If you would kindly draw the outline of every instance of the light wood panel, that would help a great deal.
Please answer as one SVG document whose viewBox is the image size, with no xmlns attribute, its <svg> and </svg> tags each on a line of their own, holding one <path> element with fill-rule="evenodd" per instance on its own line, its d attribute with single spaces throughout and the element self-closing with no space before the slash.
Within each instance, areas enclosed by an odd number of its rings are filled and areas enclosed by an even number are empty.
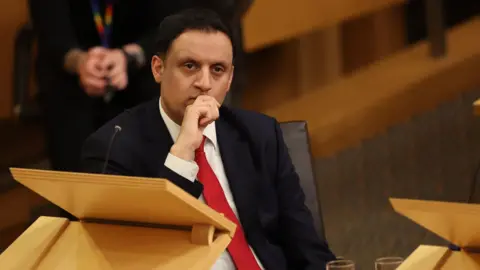
<svg viewBox="0 0 480 270">
<path fill-rule="evenodd" d="M 478 248 L 480 248 L 480 234 L 477 232 L 480 225 L 480 205 L 476 204 L 406 199 L 391 198 L 390 201 L 393 208 L 396 212 L 402 215 L 428 230 L 434 233 L 451 243 L 461 248 L 461 251 L 452 251 L 445 247 L 421 246 L 414 251 L 406 260 L 399 269 L 423 269 L 427 270 L 444 269 L 448 270 L 459 269 L 472 270 L 480 268 L 480 254 L 478 254 Z"/>
<path fill-rule="evenodd" d="M 480 84 L 480 77 L 477 72 L 480 68 L 480 35 L 480 18 L 476 18 L 449 31 L 447 41 L 449 50 L 447 57 L 440 59 L 434 59 L 429 56 L 429 46 L 425 42 L 401 51 L 386 59 L 377 62 L 327 87 L 321 88 L 281 104 L 265 112 L 281 121 L 285 121 L 302 119 L 308 122 L 312 144 L 312 149 L 315 156 L 329 156 L 347 147 L 354 146 L 364 139 L 381 132 L 391 125 L 406 120 L 414 114 L 427 110 L 451 98 Z"/>
<path fill-rule="evenodd" d="M 164 179 L 97 174 L 75 173 L 42 170 L 10 168 L 14 179 L 78 217 L 81 222 L 69 222 L 60 218 L 40 218 L 0 256 L 0 261 L 10 269 L 171 269 L 209 269 L 229 244 L 237 226 L 221 214 L 216 212 L 169 181 Z M 171 225 L 166 228 L 158 225 Z"/>
<path fill-rule="evenodd" d="M 300 36 L 298 38 L 259 52 L 253 53 L 248 56 L 248 78 L 249 84 L 243 95 L 243 107 L 252 110 L 261 111 L 267 108 L 271 108 L 287 102 L 306 93 L 316 90 L 320 86 L 324 86 L 341 78 L 342 70 L 341 32 L 339 27 L 335 26 Z"/>
<path fill-rule="evenodd" d="M 206 270 L 210 268 L 232 240 L 227 233 L 216 234 L 209 245 L 192 243 L 190 231 L 104 224 L 100 224 L 84 222 L 70 222 L 65 218 L 41 217 L 30 226 L 9 248 L 0 255 L 0 265 L 6 270 L 49 269 L 97 269 L 101 270 L 112 269 L 191 269 Z"/>
<path fill-rule="evenodd" d="M 67 227 L 69 223 L 68 219 L 61 218 L 45 217 L 41 217 L 36 221 L 11 245 L 0 255 L 0 263 L 2 269 L 15 270 L 24 270 L 35 269 Z"/>
<path fill-rule="evenodd" d="M 13 74 L 13 63 L 14 41 L 17 29 L 26 22 L 28 17 L 27 4 L 27 0 L 4 0 L 0 2 L 0 40 L 2 40 L 0 47 L 0 85 L 2 86 L 0 90 L 0 119 L 8 118 L 12 116 L 12 98 L 13 80 L 12 82 Z"/>
<path fill-rule="evenodd" d="M 394 5 L 372 14 L 368 14 L 341 24 L 343 63 L 343 72 L 348 74 L 376 61 L 389 56 L 405 47 L 406 43 L 405 14 L 403 5 Z"/>
<path fill-rule="evenodd" d="M 346 74 L 398 51 L 405 46 L 405 34 L 403 12 L 403 7 L 397 5 L 364 15 L 359 18 L 333 26 L 317 30 L 313 30 L 307 34 L 298 36 L 291 40 L 285 41 L 272 47 L 250 54 L 248 61 L 248 73 L 249 83 L 244 92 L 243 106 L 248 109 L 264 112 L 309 92 L 317 90 L 342 78 Z"/>
<path fill-rule="evenodd" d="M 289 66 L 293 67 L 298 66 L 298 73 L 297 84 L 293 90 L 296 89 L 297 94 L 305 93 L 313 90 L 317 87 L 323 85 L 333 82 L 341 77 L 343 66 L 341 26 L 333 26 L 310 33 L 299 37 L 295 40 L 297 55 L 297 62 Z"/>
<path fill-rule="evenodd" d="M 243 23 L 244 34 L 245 40 L 244 44 L 246 51 L 251 52 L 310 32 L 314 30 L 332 26 L 346 20 L 377 11 L 389 6 L 404 3 L 406 0 L 354 0 L 332 1 L 304 0 L 298 0 L 294 2 L 287 0 L 259 0 L 254 2 L 252 6 L 244 18 Z"/>
<path fill-rule="evenodd" d="M 74 173 L 55 171 L 11 168 L 14 179 L 82 220 L 103 220 L 168 225 L 175 225 L 191 227 L 196 224 L 214 225 L 217 230 L 228 232 L 232 237 L 237 225 L 226 218 L 167 180 L 163 179 L 96 174 Z"/>
<path fill-rule="evenodd" d="M 288 101 L 300 95 L 299 86 L 300 70 L 298 67 L 299 61 L 298 56 L 299 52 L 298 49 L 299 47 L 297 41 L 290 41 L 269 49 L 248 55 L 248 86 L 243 94 L 243 102 L 242 106 L 247 109 L 260 111 L 264 108 L 270 108 Z"/>
<path fill-rule="evenodd" d="M 393 208 L 396 212 L 402 215 L 428 230 L 436 234 L 451 243 L 463 248 L 480 248 L 480 235 L 477 230 L 480 226 L 480 205 L 476 204 L 461 203 L 434 201 L 417 200 L 407 199 L 391 198 L 390 201 Z"/>
<path fill-rule="evenodd" d="M 422 245 L 417 248 L 404 262 L 397 270 L 416 270 L 420 269 L 425 270 L 436 270 L 440 269 L 445 270 L 456 270 L 460 269 L 465 270 L 476 270 L 480 268 L 480 254 L 469 253 L 462 251 L 454 252 L 445 247 L 430 246 Z"/>
<path fill-rule="evenodd" d="M 191 269 L 206 270 L 210 268 L 227 246 L 231 239 L 226 233 L 215 238 L 211 245 L 198 245 L 190 242 L 190 231 L 171 230 L 102 224 L 71 222 L 55 244 L 39 265 L 37 270 L 66 269 L 112 270 L 133 269 L 145 270 L 156 269 L 168 270 Z"/>
</svg>

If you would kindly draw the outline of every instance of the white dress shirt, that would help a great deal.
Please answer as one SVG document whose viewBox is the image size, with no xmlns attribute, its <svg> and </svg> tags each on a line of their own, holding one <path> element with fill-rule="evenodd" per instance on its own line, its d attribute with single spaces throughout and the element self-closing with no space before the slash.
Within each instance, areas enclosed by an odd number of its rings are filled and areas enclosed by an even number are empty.
<svg viewBox="0 0 480 270">
<path fill-rule="evenodd" d="M 204 149 L 207 160 L 219 181 L 229 205 L 237 217 L 238 219 L 238 214 L 229 185 L 225 172 L 218 145 L 215 125 L 215 121 L 206 127 L 203 133 L 206 138 Z M 177 157 L 170 153 L 169 153 L 165 161 L 164 165 L 171 170 L 183 177 L 193 182 L 195 181 L 199 168 L 195 161 L 187 161 Z M 162 107 L 160 100 L 159 101 L 159 107 L 160 113 L 173 140 L 175 143 L 180 132 L 180 126 L 173 121 L 166 113 Z M 225 250 L 213 266 L 212 270 L 231 270 L 236 269 L 235 265 L 229 253 Z M 263 267 L 251 247 L 250 248 L 257 262 L 263 270 Z M 205 203 L 203 195 L 198 199 Z"/>
</svg>

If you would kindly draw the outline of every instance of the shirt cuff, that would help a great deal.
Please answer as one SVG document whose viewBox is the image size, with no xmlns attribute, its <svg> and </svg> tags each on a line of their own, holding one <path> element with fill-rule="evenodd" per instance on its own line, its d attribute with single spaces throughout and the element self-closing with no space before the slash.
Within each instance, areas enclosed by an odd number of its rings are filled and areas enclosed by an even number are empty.
<svg viewBox="0 0 480 270">
<path fill-rule="evenodd" d="M 199 169 L 198 165 L 195 162 L 189 161 L 184 160 L 170 153 L 169 153 L 165 161 L 164 165 L 169 169 L 181 176 L 191 181 L 192 182 L 194 182 L 197 176 Z"/>
</svg>

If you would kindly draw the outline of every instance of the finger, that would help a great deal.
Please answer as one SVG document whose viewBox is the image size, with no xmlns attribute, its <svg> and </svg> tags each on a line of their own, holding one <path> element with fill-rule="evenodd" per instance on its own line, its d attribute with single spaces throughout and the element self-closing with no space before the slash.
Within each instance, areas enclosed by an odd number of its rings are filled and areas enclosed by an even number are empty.
<svg viewBox="0 0 480 270">
<path fill-rule="evenodd" d="M 192 106 L 196 106 L 205 104 L 205 102 L 203 96 L 198 96 L 195 100 L 193 104 L 192 105 Z"/>
<path fill-rule="evenodd" d="M 108 77 L 113 78 L 121 75 L 126 72 L 124 68 L 123 68 L 119 65 L 114 65 L 108 72 Z"/>
<path fill-rule="evenodd" d="M 83 83 L 87 89 L 88 88 L 102 90 L 105 88 L 106 84 L 105 80 L 92 77 L 88 77 L 83 80 Z"/>
<path fill-rule="evenodd" d="M 210 110 L 211 110 L 213 115 L 218 117 L 219 113 L 219 107 L 217 106 L 218 102 L 212 97 L 213 98 L 209 98 L 202 100 L 200 100 L 198 105 L 196 106 L 208 106 Z"/>
<path fill-rule="evenodd" d="M 210 120 L 212 119 L 205 118 L 201 118 L 199 122 L 199 126 L 204 127 L 208 126 L 211 122 L 214 122 Z"/>
<path fill-rule="evenodd" d="M 212 107 L 213 108 L 219 108 L 220 106 L 220 105 L 216 99 L 210 96 L 202 95 L 200 96 L 198 96 L 194 103 L 196 105 L 207 105 Z"/>
<path fill-rule="evenodd" d="M 199 107 L 198 108 L 199 116 L 199 120 L 198 120 L 200 125 L 203 126 L 207 125 L 213 122 L 218 119 L 218 115 L 219 115 L 216 108 L 213 108 L 209 105 L 204 105 Z"/>
<path fill-rule="evenodd" d="M 192 106 L 191 111 L 194 115 L 191 116 L 192 120 L 198 123 L 200 123 L 200 120 L 204 118 L 209 119 L 210 119 L 211 111 L 210 113 L 211 109 L 208 107 L 210 106 L 202 105 L 198 105 L 196 106 Z"/>
<path fill-rule="evenodd" d="M 211 104 L 215 107 L 220 107 L 220 104 L 214 97 L 206 95 L 203 95 L 199 96 L 201 100 L 207 103 Z"/>
<path fill-rule="evenodd" d="M 111 70 L 115 68 L 116 65 L 117 67 L 116 62 L 114 56 L 111 54 L 107 54 L 102 60 L 100 63 L 101 68 L 105 70 Z"/>
<path fill-rule="evenodd" d="M 97 47 L 99 46 L 91 48 L 88 52 L 88 55 L 94 57 L 104 57 L 108 52 L 108 50 L 107 49 L 103 47 Z"/>
<path fill-rule="evenodd" d="M 216 121 L 219 117 L 219 109 L 218 107 L 214 107 L 211 109 L 212 113 L 212 119 L 213 117 Z"/>
<path fill-rule="evenodd" d="M 125 89 L 128 83 L 128 78 L 125 74 L 121 74 L 112 78 L 111 79 L 111 85 L 115 86 L 118 90 L 122 90 Z"/>
<path fill-rule="evenodd" d="M 94 60 L 96 59 L 89 58 L 85 64 L 85 71 L 87 75 L 87 76 L 91 76 L 99 79 L 105 77 L 106 74 L 105 73 L 99 64 L 99 61 Z"/>
<path fill-rule="evenodd" d="M 199 119 L 199 126 L 201 127 L 205 127 L 209 125 L 211 123 L 215 121 L 211 116 L 207 114 L 208 115 Z"/>
</svg>

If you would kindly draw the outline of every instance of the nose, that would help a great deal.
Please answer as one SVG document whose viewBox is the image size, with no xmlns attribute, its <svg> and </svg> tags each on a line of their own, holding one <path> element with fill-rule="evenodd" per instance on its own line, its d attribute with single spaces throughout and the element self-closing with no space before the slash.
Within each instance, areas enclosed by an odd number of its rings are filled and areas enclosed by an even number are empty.
<svg viewBox="0 0 480 270">
<path fill-rule="evenodd" d="M 202 68 L 202 69 L 198 71 L 196 80 L 195 81 L 195 86 L 203 92 L 209 91 L 211 88 L 211 80 L 212 80 L 210 72 L 208 68 Z"/>
</svg>

